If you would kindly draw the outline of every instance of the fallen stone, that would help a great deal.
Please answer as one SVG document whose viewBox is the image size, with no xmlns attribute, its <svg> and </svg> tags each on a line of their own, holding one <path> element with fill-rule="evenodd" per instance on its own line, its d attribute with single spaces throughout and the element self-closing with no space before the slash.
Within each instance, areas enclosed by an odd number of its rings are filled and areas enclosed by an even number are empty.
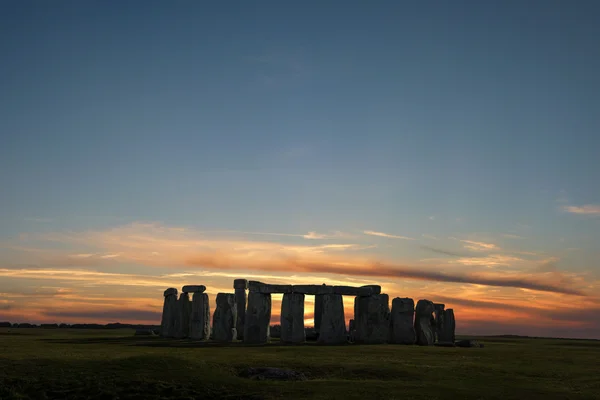
<svg viewBox="0 0 600 400">
<path fill-rule="evenodd" d="M 372 290 L 372 294 L 374 295 L 381 294 L 381 286 L 379 285 L 365 285 L 360 287 L 367 288 L 371 288 Z"/>
<path fill-rule="evenodd" d="M 303 373 L 288 369 L 277 368 L 267 367 L 261 367 L 259 368 L 249 368 L 243 371 L 239 375 L 240 377 L 257 380 L 274 380 L 287 381 L 291 380 L 295 381 L 302 380 L 306 380 L 307 378 Z"/>
<path fill-rule="evenodd" d="M 454 343 L 455 339 L 455 319 L 453 309 L 449 309 L 441 312 L 441 324 L 438 328 L 438 342 L 447 342 Z"/>
<path fill-rule="evenodd" d="M 177 289 L 172 288 L 166 290 L 165 293 L 166 294 L 164 299 L 162 316 L 161 321 L 161 336 L 171 338 L 175 336 L 176 328 L 176 323 L 178 311 Z"/>
<path fill-rule="evenodd" d="M 203 285 L 187 285 L 182 287 L 182 292 L 189 293 L 202 293 L 206 291 L 206 287 Z"/>
<path fill-rule="evenodd" d="M 433 345 L 435 340 L 434 329 L 432 322 L 436 321 L 433 319 L 434 305 L 431 301 L 423 299 L 418 301 L 417 304 L 415 314 L 415 325 L 416 343 L 422 346 L 429 345 Z"/>
<path fill-rule="evenodd" d="M 134 336 L 154 336 L 155 334 L 153 330 L 149 329 L 136 329 Z"/>
<path fill-rule="evenodd" d="M 333 293 L 336 294 L 352 296 L 370 296 L 373 292 L 372 288 L 368 287 L 361 287 L 341 286 L 333 286 Z"/>
<path fill-rule="evenodd" d="M 253 292 L 251 291 L 248 296 L 248 303 L 246 313 L 244 329 L 244 343 L 253 344 L 263 344 L 268 342 L 270 330 L 271 306 L 271 295 L 257 292 Z"/>
<path fill-rule="evenodd" d="M 356 297 L 354 305 L 354 322 L 355 328 L 354 341 L 357 343 L 365 343 L 369 344 L 382 343 L 386 343 L 389 339 L 390 329 L 390 320 L 389 297 L 387 294 L 379 294 L 366 297 Z"/>
<path fill-rule="evenodd" d="M 483 348 L 484 344 L 477 342 L 479 341 L 473 340 L 460 340 L 455 343 L 456 348 L 457 347 L 470 348 Z"/>
<path fill-rule="evenodd" d="M 390 323 L 390 343 L 411 345 L 415 343 L 416 337 L 413 318 L 414 316 L 414 300 L 410 298 L 400 298 L 398 297 L 393 299 L 392 304 Z"/>
<path fill-rule="evenodd" d="M 245 287 L 239 287 L 235 288 L 235 284 L 234 282 L 235 294 L 235 298 L 237 310 L 237 319 L 236 323 L 237 339 L 239 340 L 243 340 L 245 321 L 246 308 L 247 298 Z"/>
<path fill-rule="evenodd" d="M 343 299 L 341 295 L 333 294 L 323 294 L 322 315 L 320 328 L 317 342 L 323 344 L 341 344 L 347 342 L 344 311 L 343 303 Z"/>
<path fill-rule="evenodd" d="M 237 316 L 237 309 L 235 301 L 235 294 L 218 293 L 216 299 L 216 308 L 213 317 L 213 336 L 215 341 L 222 342 L 230 342 L 237 338 L 236 326 Z"/>
<path fill-rule="evenodd" d="M 181 294 L 177 305 L 178 311 L 178 315 L 176 320 L 175 333 L 175 337 L 180 339 L 189 337 L 190 325 L 190 321 L 192 310 L 192 305 L 189 299 L 189 294 L 185 292 Z"/>
<path fill-rule="evenodd" d="M 249 281 L 248 285 L 250 292 L 256 292 L 265 294 L 269 294 L 278 293 L 278 294 L 285 293 L 292 293 L 292 285 L 280 285 L 266 284 L 261 282 L 255 281 Z"/>
<path fill-rule="evenodd" d="M 233 288 L 236 289 L 241 289 L 245 290 L 248 289 L 248 281 L 245 279 L 235 279 L 234 281 Z"/>
<path fill-rule="evenodd" d="M 281 311 L 281 341 L 284 343 L 294 343 L 292 344 L 302 343 L 306 340 L 304 324 L 304 305 L 305 295 L 300 293 L 287 293 L 283 295 Z"/>
<path fill-rule="evenodd" d="M 210 325 L 210 312 L 209 299 L 207 293 L 194 293 L 192 300 L 192 309 L 190 321 L 190 338 L 196 340 L 208 340 L 211 334 Z"/>
<path fill-rule="evenodd" d="M 334 294 L 334 287 L 327 285 L 293 285 L 291 290 L 295 293 L 300 293 L 308 295 L 315 295 Z"/>
</svg>

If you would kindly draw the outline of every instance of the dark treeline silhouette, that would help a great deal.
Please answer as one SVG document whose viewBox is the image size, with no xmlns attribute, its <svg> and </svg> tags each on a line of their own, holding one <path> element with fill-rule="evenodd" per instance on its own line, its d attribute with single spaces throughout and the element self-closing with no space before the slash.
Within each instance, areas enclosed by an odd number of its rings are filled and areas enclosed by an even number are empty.
<svg viewBox="0 0 600 400">
<path fill-rule="evenodd" d="M 55 323 L 51 324 L 42 324 L 20 323 L 0 322 L 0 328 L 36 328 L 59 329 L 160 329 L 160 325 L 125 324 L 120 323 L 98 324 L 69 324 L 63 323 L 59 324 Z"/>
</svg>

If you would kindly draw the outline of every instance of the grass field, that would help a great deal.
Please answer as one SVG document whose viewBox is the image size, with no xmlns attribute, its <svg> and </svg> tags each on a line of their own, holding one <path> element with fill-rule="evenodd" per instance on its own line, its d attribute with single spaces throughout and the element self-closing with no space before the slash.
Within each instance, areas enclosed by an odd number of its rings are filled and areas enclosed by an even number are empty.
<svg viewBox="0 0 600 400">
<path fill-rule="evenodd" d="M 133 336 L 133 330 L 6 329 L 0 330 L 0 399 L 229 399 L 346 399 L 350 398 L 387 399 L 600 399 L 600 341 L 537 339 L 479 338 L 486 348 L 447 348 L 389 345 L 320 346 L 315 344 L 291 347 L 275 343 L 265 346 L 250 347 L 237 344 L 226 346 L 181 340 Z M 256 381 L 238 377 L 239 372 L 250 366 L 291 368 L 304 373 L 309 379 L 305 381 Z"/>
</svg>

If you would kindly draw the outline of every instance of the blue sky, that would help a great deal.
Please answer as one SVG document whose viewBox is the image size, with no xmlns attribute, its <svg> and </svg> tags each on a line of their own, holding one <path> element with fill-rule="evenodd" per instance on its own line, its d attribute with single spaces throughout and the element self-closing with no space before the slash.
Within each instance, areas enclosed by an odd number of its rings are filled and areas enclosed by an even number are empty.
<svg viewBox="0 0 600 400">
<path fill-rule="evenodd" d="M 411 2 L 394 1 L 362 2 L 190 2 L 134 1 L 76 2 L 4 1 L 0 6 L 0 178 L 0 238 L 13 246 L 19 235 L 110 230 L 144 221 L 199 231 L 237 231 L 248 240 L 267 237 L 278 243 L 301 243 L 306 232 L 361 232 L 365 256 L 416 263 L 433 255 L 422 246 L 457 250 L 470 240 L 514 251 L 544 253 L 537 261 L 546 262 L 550 257 L 563 273 L 585 273 L 597 280 L 600 189 L 598 184 L 600 137 L 600 25 L 600 5 L 595 1 Z M 24 256 L 4 250 L 4 263 L 15 263 Z M 365 230 L 412 238 L 405 240 L 363 234 Z M 127 270 L 142 268 L 129 259 L 121 265 Z M 243 234 L 239 232 L 284 233 L 301 236 Z"/>
</svg>

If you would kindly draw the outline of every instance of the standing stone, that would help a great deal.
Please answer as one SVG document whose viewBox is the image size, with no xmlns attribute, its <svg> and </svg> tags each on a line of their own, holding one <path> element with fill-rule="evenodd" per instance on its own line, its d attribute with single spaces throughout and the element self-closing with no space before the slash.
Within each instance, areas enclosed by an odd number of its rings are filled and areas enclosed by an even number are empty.
<svg viewBox="0 0 600 400">
<path fill-rule="evenodd" d="M 197 292 L 193 294 L 192 303 L 192 310 L 190 322 L 190 338 L 197 340 L 208 340 L 211 334 L 210 327 L 210 310 L 208 294 Z"/>
<path fill-rule="evenodd" d="M 213 335 L 215 341 L 224 342 L 230 342 L 237 338 L 236 326 L 237 316 L 237 309 L 235 301 L 235 294 L 218 293 L 216 299 L 216 309 L 213 316 Z"/>
<path fill-rule="evenodd" d="M 322 301 L 322 315 L 318 340 L 318 343 L 325 344 L 341 344 L 347 342 L 344 311 L 343 300 L 342 295 L 334 294 L 324 294 Z"/>
<path fill-rule="evenodd" d="M 379 285 L 365 285 L 360 287 L 365 288 L 371 288 L 372 290 L 372 295 L 381 294 L 381 286 Z"/>
<path fill-rule="evenodd" d="M 449 309 L 442 312 L 442 324 L 439 329 L 438 336 L 438 342 L 445 344 L 454 344 L 455 340 L 455 319 L 453 309 Z"/>
<path fill-rule="evenodd" d="M 355 337 L 356 331 L 355 326 L 354 319 L 350 319 L 349 321 L 348 336 L 350 342 L 354 342 L 355 341 Z"/>
<path fill-rule="evenodd" d="M 178 316 L 176 321 L 175 332 L 175 337 L 180 339 L 189 337 L 191 315 L 192 309 L 192 305 L 189 298 L 189 294 L 186 292 L 180 294 L 177 306 L 178 310 Z"/>
<path fill-rule="evenodd" d="M 170 338 L 174 337 L 176 332 L 176 326 L 177 316 L 178 312 L 177 289 L 173 288 L 170 288 L 164 291 L 164 300 L 162 317 L 161 322 L 161 336 L 165 337 Z"/>
<path fill-rule="evenodd" d="M 314 322 L 314 326 L 315 332 L 318 336 L 319 334 L 321 323 L 323 307 L 323 295 L 315 295 L 314 300 L 314 317 L 313 315 Z"/>
<path fill-rule="evenodd" d="M 434 345 L 434 328 L 432 324 L 432 315 L 434 311 L 434 305 L 430 300 L 418 300 L 415 313 L 415 323 L 416 343 L 423 346 L 428 345 Z"/>
<path fill-rule="evenodd" d="M 390 314 L 389 303 L 389 296 L 386 294 L 380 294 L 363 297 L 356 297 L 354 307 L 354 318 L 356 330 L 355 337 L 355 342 L 360 343 L 386 343 L 389 339 Z"/>
<path fill-rule="evenodd" d="M 304 324 L 304 305 L 305 295 L 300 293 L 287 293 L 283 295 L 281 311 L 281 341 L 285 343 L 302 343 L 306 340 Z"/>
<path fill-rule="evenodd" d="M 402 344 L 414 344 L 416 340 L 416 336 L 413 319 L 414 315 L 414 300 L 409 298 L 395 298 L 392 302 L 390 329 L 390 339 L 391 343 Z"/>
<path fill-rule="evenodd" d="M 443 324 L 444 313 L 445 305 L 443 304 L 434 303 L 434 326 L 433 324 L 435 340 L 438 341 L 439 339 L 439 333 Z"/>
<path fill-rule="evenodd" d="M 244 331 L 244 343 L 253 344 L 263 344 L 268 342 L 270 333 L 271 303 L 271 295 L 257 292 L 250 292 L 248 295 L 248 303 L 245 320 Z"/>
<path fill-rule="evenodd" d="M 236 323 L 237 337 L 238 340 L 243 340 L 247 299 L 246 290 L 248 286 L 248 281 L 245 279 L 235 279 L 234 282 L 235 296 L 237 311 L 237 319 Z"/>
</svg>

